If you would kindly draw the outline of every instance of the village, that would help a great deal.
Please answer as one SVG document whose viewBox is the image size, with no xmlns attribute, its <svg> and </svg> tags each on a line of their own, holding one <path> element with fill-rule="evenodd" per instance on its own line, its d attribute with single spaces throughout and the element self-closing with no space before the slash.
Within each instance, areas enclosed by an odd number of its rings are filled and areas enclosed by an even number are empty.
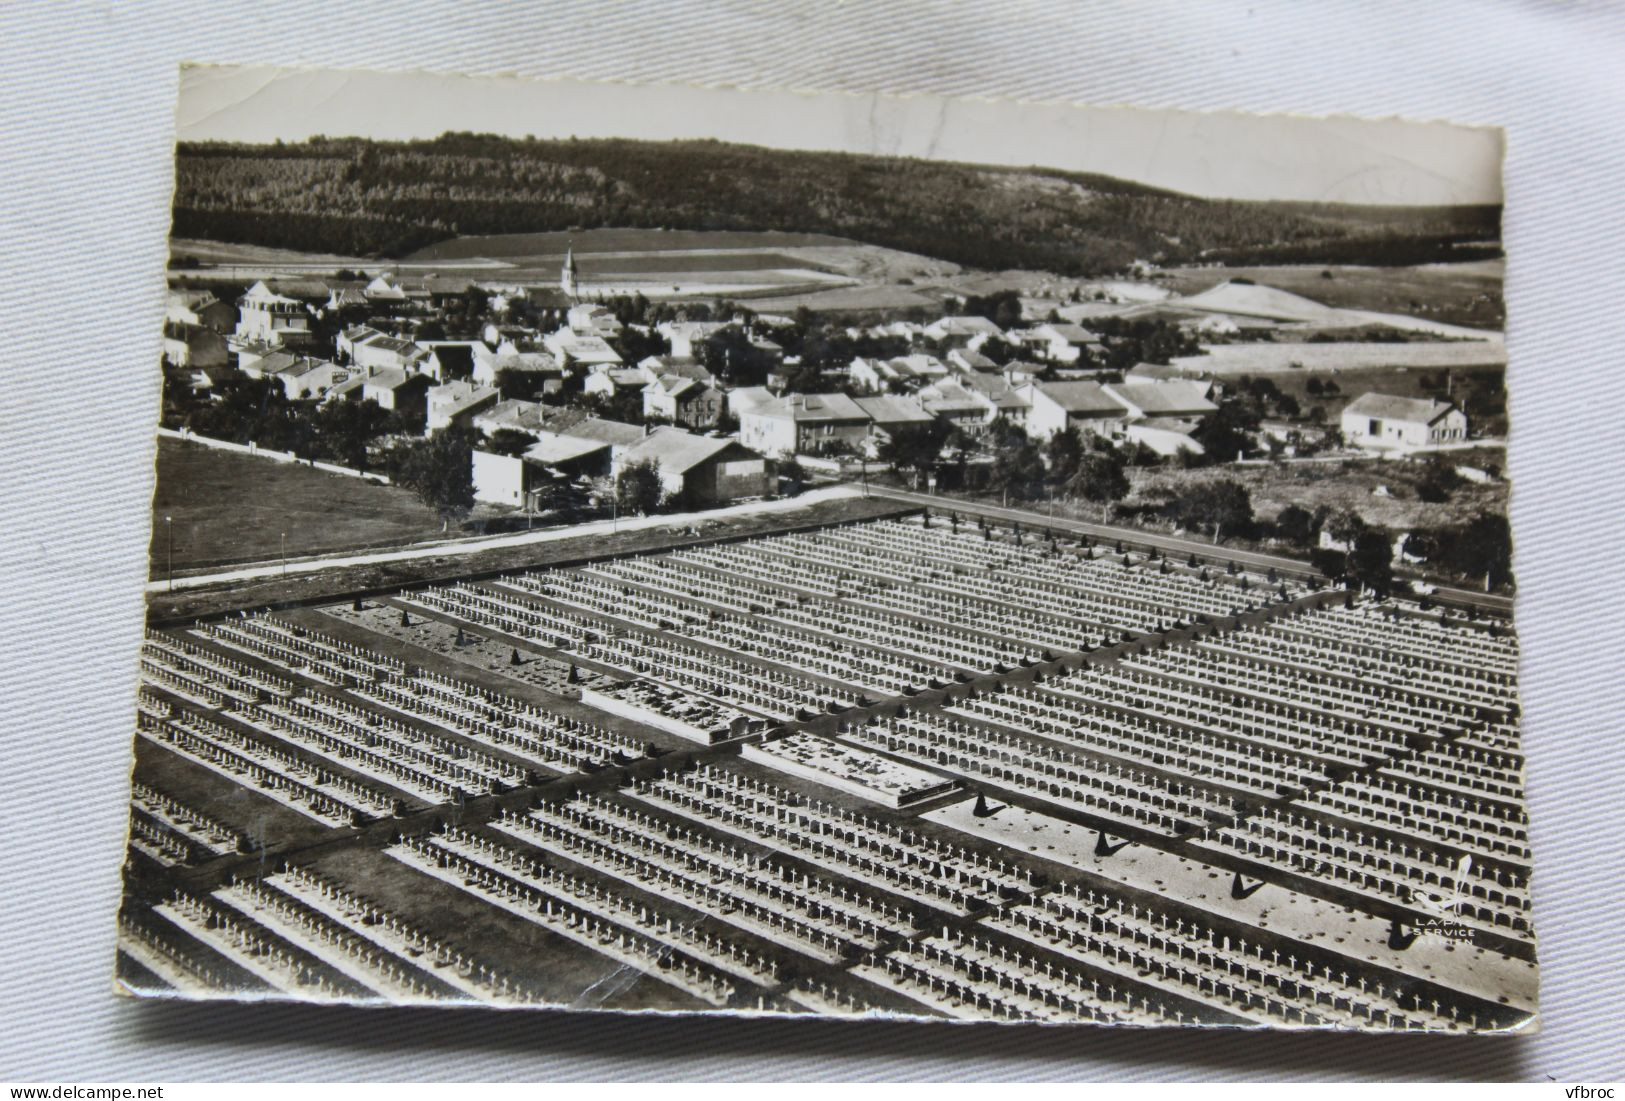
<svg viewBox="0 0 1625 1101">
<path fill-rule="evenodd" d="M 450 523 L 478 512 L 481 530 L 510 516 L 529 528 L 600 515 L 707 510 L 831 483 L 1042 505 L 1047 511 L 1202 537 L 1304 558 L 1312 551 L 1350 554 L 1358 533 L 1383 534 L 1391 559 L 1369 574 L 1386 584 L 1390 566 L 1421 577 L 1433 547 L 1452 544 L 1438 506 L 1460 487 L 1498 501 L 1505 417 L 1499 395 L 1506 352 L 1499 333 L 1395 314 L 1328 307 L 1301 295 L 1214 273 L 1213 285 L 1194 294 L 1171 293 L 1143 274 L 1070 291 L 1040 287 L 946 300 L 941 316 L 850 317 L 756 312 L 740 301 L 659 298 L 596 282 L 567 251 L 554 285 L 505 285 L 447 276 L 357 272 L 258 279 L 235 297 L 181 273 L 168 297 L 165 322 L 165 428 L 195 443 L 244 448 L 388 481 L 410 482 L 401 441 L 446 439 L 432 461 L 459 468 L 419 478 L 418 492 Z M 339 420 L 332 407 L 351 404 L 343 442 L 268 440 L 262 421 L 266 393 L 282 403 L 288 420 Z M 1234 472 L 1261 507 L 1211 522 L 1197 502 L 1217 471 Z M 1500 589 L 1511 582 L 1495 548 L 1471 560 L 1434 562 L 1435 580 Z M 1319 496 L 1327 464 L 1372 470 L 1366 502 Z M 1298 480 L 1257 489 L 1260 468 Z M 1347 561 L 1320 555 L 1329 577 L 1342 578 Z"/>
</svg>

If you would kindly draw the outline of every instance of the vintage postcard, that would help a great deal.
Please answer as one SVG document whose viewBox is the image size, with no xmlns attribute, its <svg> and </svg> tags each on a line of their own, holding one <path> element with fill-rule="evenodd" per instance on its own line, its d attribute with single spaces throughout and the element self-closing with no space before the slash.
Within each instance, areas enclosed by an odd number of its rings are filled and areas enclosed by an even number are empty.
<svg viewBox="0 0 1625 1101">
<path fill-rule="evenodd" d="M 143 996 L 1373 1031 L 1527 1032 L 1538 1010 L 1507 503 L 1499 131 L 1439 124 L 846 97 L 378 73 L 189 68 L 183 73 L 162 346 L 163 395 L 116 987 Z"/>
</svg>

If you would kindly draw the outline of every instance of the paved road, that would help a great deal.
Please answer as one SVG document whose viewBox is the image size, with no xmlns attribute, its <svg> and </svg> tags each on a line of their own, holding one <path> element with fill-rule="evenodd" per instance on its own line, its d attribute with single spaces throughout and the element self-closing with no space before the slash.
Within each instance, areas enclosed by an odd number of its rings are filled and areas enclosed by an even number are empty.
<svg viewBox="0 0 1625 1101">
<path fill-rule="evenodd" d="M 595 534 L 660 527 L 682 527 L 729 518 L 800 508 L 822 501 L 858 495 L 861 491 L 855 486 L 835 485 L 811 490 L 796 497 L 751 502 L 735 506 L 692 513 L 630 517 L 513 534 L 445 540 L 371 552 L 308 557 L 248 565 L 217 572 L 174 577 L 172 584 L 161 577 L 146 584 L 147 593 L 198 588 L 224 583 L 423 558 L 448 558 Z"/>
<path fill-rule="evenodd" d="M 1183 556 L 1193 553 L 1210 560 L 1229 561 L 1258 569 L 1274 568 L 1285 574 L 1296 576 L 1316 576 L 1316 572 L 1304 560 L 1248 550 L 1227 548 L 1203 541 L 1148 532 L 1141 529 L 1052 517 L 1041 511 L 1000 507 L 944 496 L 931 495 L 871 484 L 867 493 L 904 502 L 1037 526 L 1114 541 L 1119 539 L 1142 546 L 1151 546 Z M 1508 596 L 1440 586 L 1433 598 L 1438 601 L 1462 606 L 1471 605 L 1483 611 L 1511 616 L 1514 600 Z"/>
</svg>

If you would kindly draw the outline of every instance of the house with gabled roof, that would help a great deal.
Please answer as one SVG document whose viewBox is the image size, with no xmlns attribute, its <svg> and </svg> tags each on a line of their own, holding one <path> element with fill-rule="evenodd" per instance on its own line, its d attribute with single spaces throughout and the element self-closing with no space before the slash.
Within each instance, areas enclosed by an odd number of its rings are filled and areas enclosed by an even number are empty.
<svg viewBox="0 0 1625 1101">
<path fill-rule="evenodd" d="M 227 366 L 229 359 L 227 339 L 219 332 L 207 326 L 167 320 L 163 328 L 163 361 L 175 367 L 211 368 Z"/>
<path fill-rule="evenodd" d="M 927 338 L 961 347 L 977 348 L 989 338 L 1002 336 L 1003 330 L 989 319 L 976 315 L 945 316 L 925 326 L 922 334 Z"/>
<path fill-rule="evenodd" d="M 384 409 L 399 413 L 404 417 L 415 421 L 424 417 L 428 391 L 434 382 L 429 376 L 396 368 L 366 368 L 360 375 L 362 400 L 372 400 Z"/>
<path fill-rule="evenodd" d="M 594 369 L 583 382 L 582 392 L 612 399 L 619 394 L 641 390 L 655 380 L 653 375 L 639 367 L 612 366 Z"/>
<path fill-rule="evenodd" d="M 1042 441 L 1071 428 L 1099 435 L 1113 435 L 1130 412 L 1097 382 L 1079 381 L 1075 382 L 1031 382 L 1020 388 L 1019 393 L 1028 402 L 1029 408 L 1026 430 L 1029 437 Z"/>
<path fill-rule="evenodd" d="M 967 348 L 955 348 L 947 353 L 946 362 L 952 368 L 963 373 L 998 372 L 1000 367 L 990 358 L 978 351 Z"/>
<path fill-rule="evenodd" d="M 562 390 L 565 374 L 555 358 L 547 353 L 499 349 L 494 355 L 475 357 L 472 380 L 480 385 L 501 386 L 503 378 L 517 378 L 527 393 L 551 394 Z"/>
<path fill-rule="evenodd" d="M 659 355 L 647 357 L 639 362 L 638 366 L 648 371 L 656 378 L 672 376 L 690 379 L 712 387 L 720 387 L 718 378 L 706 367 L 698 362 L 680 359 L 674 356 Z"/>
<path fill-rule="evenodd" d="M 514 399 L 504 399 L 476 413 L 469 422 L 477 431 L 488 437 L 505 430 L 520 432 L 538 437 L 549 414 L 547 407 L 538 402 Z"/>
<path fill-rule="evenodd" d="M 1217 405 L 1208 398 L 1211 384 L 1197 380 L 1173 379 L 1160 381 L 1111 383 L 1103 385 L 1104 390 L 1128 410 L 1131 419 L 1166 418 L 1200 419 L 1217 410 Z"/>
<path fill-rule="evenodd" d="M 620 334 L 623 328 L 622 323 L 614 313 L 601 305 L 582 303 L 570 307 L 566 314 L 566 323 L 571 331 L 582 336 L 595 336 L 605 339 L 612 339 Z"/>
<path fill-rule="evenodd" d="M 426 393 L 426 414 L 425 433 L 428 434 L 471 421 L 474 415 L 495 405 L 501 397 L 494 388 L 480 386 L 464 379 L 431 387 Z"/>
<path fill-rule="evenodd" d="M 237 317 L 236 309 L 230 304 L 219 299 L 211 292 L 205 290 L 177 289 L 166 293 L 165 322 L 204 328 L 223 334 L 233 330 Z"/>
<path fill-rule="evenodd" d="M 347 381 L 357 373 L 353 369 L 340 366 L 328 361 L 301 356 L 293 362 L 281 367 L 268 376 L 281 384 L 286 398 L 291 401 L 327 399 L 334 387 Z"/>
<path fill-rule="evenodd" d="M 561 410 L 545 419 L 536 434 L 539 442 L 543 443 L 562 438 L 587 441 L 608 445 L 613 457 L 617 457 L 647 434 L 645 428 L 597 417 L 581 407 Z"/>
<path fill-rule="evenodd" d="M 732 322 L 698 321 L 683 321 L 663 322 L 656 326 L 656 332 L 667 340 L 671 348 L 671 356 L 680 359 L 694 359 L 696 354 L 696 348 L 718 332 L 730 326 Z"/>
<path fill-rule="evenodd" d="M 495 355 L 483 341 L 426 341 L 418 344 L 428 354 L 423 369 L 440 383 L 461 380 L 479 381 L 475 376 L 482 361 L 495 360 Z"/>
<path fill-rule="evenodd" d="M 616 461 L 616 470 L 640 463 L 654 463 L 667 496 L 679 499 L 686 507 L 709 507 L 743 499 L 765 496 L 773 491 L 775 479 L 772 465 L 736 440 L 696 435 L 678 428 L 658 428 L 629 448 Z"/>
<path fill-rule="evenodd" d="M 577 367 L 588 369 L 598 366 L 619 366 L 623 362 L 621 357 L 603 338 L 593 335 L 581 335 L 566 327 L 556 331 L 543 338 L 543 344 L 567 372 Z"/>
<path fill-rule="evenodd" d="M 750 405 L 737 413 L 740 423 L 740 441 L 751 449 L 770 456 L 781 456 L 800 453 L 818 454 L 844 450 L 855 452 L 862 450 L 869 432 L 870 418 L 853 399 L 841 393 L 815 394 L 792 393 Z"/>
<path fill-rule="evenodd" d="M 1354 447 L 1378 450 L 1411 450 L 1462 442 L 1467 439 L 1469 427 L 1466 415 L 1452 402 L 1429 398 L 1414 398 L 1368 392 L 1347 405 L 1342 412 L 1340 420 L 1345 442 Z"/>
<path fill-rule="evenodd" d="M 693 429 L 712 428 L 720 421 L 726 401 L 722 392 L 716 388 L 699 381 L 676 374 L 659 376 L 642 388 L 643 414 L 645 418 L 664 420 Z"/>
<path fill-rule="evenodd" d="M 941 379 L 949 375 L 949 369 L 935 357 L 927 354 L 914 354 L 887 359 L 858 357 L 848 367 L 848 377 L 853 386 L 869 392 L 882 392 L 901 386 L 915 388 Z"/>
<path fill-rule="evenodd" d="M 1057 322 L 1045 322 L 1027 329 L 1008 333 L 1006 339 L 1018 342 L 1032 354 L 1045 361 L 1063 364 L 1076 363 L 1085 352 L 1103 346 L 1102 337 L 1076 323 L 1061 321 Z"/>
<path fill-rule="evenodd" d="M 915 395 L 882 394 L 855 398 L 856 403 L 870 419 L 867 453 L 872 455 L 879 444 L 891 438 L 897 431 L 921 427 L 935 423 L 935 418 L 921 404 Z"/>
</svg>

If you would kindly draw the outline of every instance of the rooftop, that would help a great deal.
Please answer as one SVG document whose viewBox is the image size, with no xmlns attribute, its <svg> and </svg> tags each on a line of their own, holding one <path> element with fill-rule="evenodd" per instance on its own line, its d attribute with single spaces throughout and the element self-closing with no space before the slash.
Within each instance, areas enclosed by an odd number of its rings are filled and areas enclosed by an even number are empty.
<svg viewBox="0 0 1625 1101">
<path fill-rule="evenodd" d="M 1125 408 L 1107 392 L 1098 382 L 1070 382 L 1036 383 L 1032 384 L 1034 390 L 1059 405 L 1069 414 L 1096 415 L 1117 415 L 1126 412 Z"/>
<path fill-rule="evenodd" d="M 655 461 L 663 473 L 682 474 L 723 452 L 740 446 L 734 439 L 695 435 L 678 428 L 663 428 L 652 433 L 627 450 L 625 457 L 628 462 Z"/>
<path fill-rule="evenodd" d="M 747 411 L 757 415 L 791 419 L 797 422 L 809 422 L 851 420 L 866 421 L 869 417 L 852 398 L 840 393 L 814 395 L 792 394 L 771 400 Z"/>
<path fill-rule="evenodd" d="M 1171 415 L 1204 414 L 1216 410 L 1217 406 L 1206 397 L 1206 386 L 1199 382 L 1184 380 L 1167 380 L 1112 384 L 1106 387 L 1108 392 L 1137 408 L 1147 417 Z"/>
<path fill-rule="evenodd" d="M 857 405 L 875 422 L 881 424 L 914 423 L 929 423 L 934 419 L 917 400 L 909 397 L 889 395 L 854 398 Z"/>
<path fill-rule="evenodd" d="M 1363 395 L 1345 407 L 1344 413 L 1353 413 L 1362 416 L 1430 424 L 1457 407 L 1451 403 L 1423 398 L 1410 398 L 1371 392 Z"/>
</svg>

